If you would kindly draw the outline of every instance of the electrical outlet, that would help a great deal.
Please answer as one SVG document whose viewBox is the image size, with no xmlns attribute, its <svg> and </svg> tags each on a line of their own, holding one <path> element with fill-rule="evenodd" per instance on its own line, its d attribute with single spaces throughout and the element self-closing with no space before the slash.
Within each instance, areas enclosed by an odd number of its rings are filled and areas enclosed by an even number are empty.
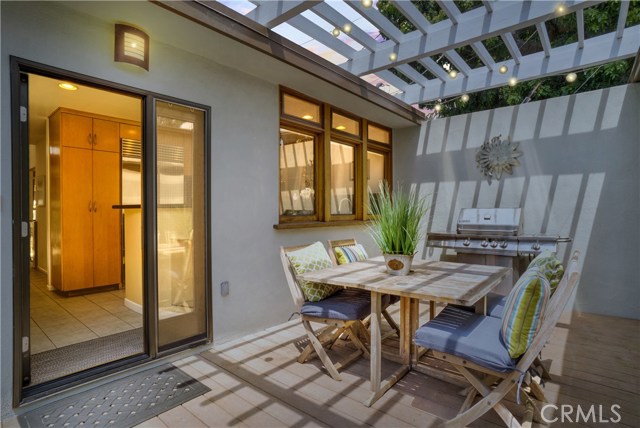
<svg viewBox="0 0 640 428">
<path fill-rule="evenodd" d="M 229 293 L 229 282 L 227 281 L 222 281 L 220 285 L 220 290 L 221 296 L 227 296 Z"/>
</svg>

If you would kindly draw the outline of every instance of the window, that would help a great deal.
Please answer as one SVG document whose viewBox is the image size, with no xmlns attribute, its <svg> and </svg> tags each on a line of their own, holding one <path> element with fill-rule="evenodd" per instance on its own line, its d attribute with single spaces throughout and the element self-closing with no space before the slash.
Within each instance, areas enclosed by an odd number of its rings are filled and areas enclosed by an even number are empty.
<svg viewBox="0 0 640 428">
<path fill-rule="evenodd" d="M 279 224 L 275 228 L 299 227 L 367 220 L 370 190 L 377 193 L 380 182 L 391 179 L 391 133 L 389 129 L 337 109 L 331 106 L 290 91 L 281 91 L 281 104 L 279 152 Z M 372 136 L 367 137 L 369 132 L 373 132 Z"/>
</svg>

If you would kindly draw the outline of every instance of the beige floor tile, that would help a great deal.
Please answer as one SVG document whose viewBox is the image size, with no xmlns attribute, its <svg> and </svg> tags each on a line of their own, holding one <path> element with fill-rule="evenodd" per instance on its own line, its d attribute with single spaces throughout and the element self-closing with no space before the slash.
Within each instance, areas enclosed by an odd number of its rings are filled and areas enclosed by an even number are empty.
<svg viewBox="0 0 640 428">
<path fill-rule="evenodd" d="M 47 336 L 34 321 L 30 321 L 30 335 L 31 353 L 35 354 L 47 351 L 56 348 L 56 347 Z"/>
<path fill-rule="evenodd" d="M 167 428 L 171 427 L 171 426 L 164 424 L 160 418 L 156 417 L 153 418 L 148 420 L 136 426 L 135 428 Z"/>
<path fill-rule="evenodd" d="M 199 419 L 182 406 L 178 406 L 159 415 L 158 418 L 169 427 L 188 427 L 192 428 L 203 427 L 207 426 Z"/>
</svg>

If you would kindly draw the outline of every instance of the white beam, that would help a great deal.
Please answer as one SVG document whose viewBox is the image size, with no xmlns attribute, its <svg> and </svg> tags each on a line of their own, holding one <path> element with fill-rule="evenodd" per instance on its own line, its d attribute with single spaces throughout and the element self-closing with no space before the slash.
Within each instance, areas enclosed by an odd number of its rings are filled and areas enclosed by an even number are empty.
<svg viewBox="0 0 640 428">
<path fill-rule="evenodd" d="M 471 46 L 474 51 L 486 66 L 492 71 L 495 67 L 495 62 L 493 58 L 488 51 L 482 42 L 476 42 L 471 44 Z"/>
<path fill-rule="evenodd" d="M 629 0 L 622 0 L 621 2 L 620 9 L 617 26 L 616 35 L 617 38 L 621 38 L 623 34 L 624 29 L 629 8 L 630 2 Z"/>
<path fill-rule="evenodd" d="M 428 83 L 429 79 L 425 76 L 418 72 L 418 71 L 408 64 L 402 64 L 395 68 L 397 70 L 409 78 L 417 84 L 421 86 L 425 86 Z"/>
<path fill-rule="evenodd" d="M 408 88 L 409 84 L 399 77 L 388 70 L 384 70 L 375 74 L 380 78 L 384 80 L 398 89 L 404 92 Z"/>
<path fill-rule="evenodd" d="M 296 1 L 285 1 L 281 0 L 275 1 L 252 1 L 257 7 L 245 15 L 268 28 L 272 28 L 285 22 L 297 15 L 312 7 L 316 2 L 312 0 Z"/>
<path fill-rule="evenodd" d="M 456 69 L 458 71 L 462 73 L 466 76 L 470 75 L 471 69 L 469 66 L 461 56 L 454 50 L 445 51 L 445 55 L 451 63 Z"/>
<path fill-rule="evenodd" d="M 493 10 L 493 1 L 491 0 L 482 0 L 483 3 L 488 12 L 491 13 Z"/>
<path fill-rule="evenodd" d="M 392 2 L 392 3 L 417 30 L 424 34 L 428 32 L 430 24 L 424 16 L 416 7 L 410 0 L 396 0 Z"/>
<path fill-rule="evenodd" d="M 338 39 L 324 29 L 303 16 L 299 15 L 292 18 L 287 21 L 288 24 L 333 50 L 349 59 L 353 57 L 357 52 L 357 50 Z"/>
<path fill-rule="evenodd" d="M 428 58 L 423 58 L 417 61 L 442 81 L 445 82 L 450 79 L 447 72 L 437 63 L 431 58 L 427 57 Z"/>
<path fill-rule="evenodd" d="M 584 12 L 581 8 L 580 10 L 576 11 L 577 24 L 578 44 L 578 45 L 581 50 L 584 46 L 585 37 L 584 28 Z"/>
<path fill-rule="evenodd" d="M 458 24 L 458 20 L 461 15 L 461 13 L 453 1 L 447 0 L 436 0 L 438 5 L 445 13 L 449 18 L 454 25 Z"/>
<path fill-rule="evenodd" d="M 595 37 L 585 40 L 583 49 L 579 49 L 578 42 L 552 49 L 550 57 L 545 57 L 544 53 L 540 52 L 522 57 L 521 64 L 516 67 L 512 60 L 505 63 L 514 70 L 519 81 L 523 81 L 541 78 L 547 76 L 561 74 L 635 56 L 640 44 L 640 25 L 624 29 L 623 37 L 619 39 L 614 32 Z M 474 69 L 468 78 L 451 80 L 443 82 L 431 79 L 425 87 L 417 85 L 409 85 L 406 90 L 400 97 L 405 103 L 412 104 L 426 102 L 436 99 L 454 97 L 462 94 L 485 90 L 506 85 L 510 75 L 489 72 L 485 66 L 478 69 Z"/>
<path fill-rule="evenodd" d="M 378 47 L 378 43 L 372 37 L 357 26 L 352 24 L 348 19 L 334 9 L 323 2 L 315 2 L 315 5 L 312 9 L 313 12 L 331 24 L 341 29 L 342 29 L 345 24 L 350 24 L 352 28 L 350 33 L 348 35 L 370 51 L 375 51 Z M 387 57 L 387 66 L 389 61 Z"/>
<path fill-rule="evenodd" d="M 392 40 L 397 43 L 399 42 L 404 38 L 404 34 L 388 19 L 374 7 L 365 8 L 359 0 L 357 1 L 345 1 L 348 5 L 363 16 L 366 20 L 383 32 Z"/>
<path fill-rule="evenodd" d="M 514 38 L 512 33 L 508 32 L 501 35 L 501 37 L 516 65 L 520 63 L 521 53 Z"/>
<path fill-rule="evenodd" d="M 540 22 L 536 24 L 537 32 L 543 48 L 546 57 L 550 57 L 551 47 L 550 41 L 546 27 L 545 22 Z"/>
<path fill-rule="evenodd" d="M 389 63 L 389 54 L 397 50 L 397 58 L 396 63 L 405 63 L 413 61 L 421 57 L 430 56 L 484 39 L 530 26 L 553 16 L 556 3 L 547 1 L 519 2 L 504 1 L 494 3 L 493 12 L 489 13 L 481 7 L 461 15 L 461 25 L 456 26 L 447 21 L 437 23 L 437 30 L 430 31 L 428 35 L 415 32 L 408 34 L 400 45 L 381 45 L 371 53 L 361 52 L 345 64 L 344 68 L 356 75 L 365 75 L 394 65 Z M 605 0 L 588 1 L 584 0 L 566 1 L 565 6 L 569 13 Z M 468 20 L 465 15 L 470 15 Z"/>
</svg>

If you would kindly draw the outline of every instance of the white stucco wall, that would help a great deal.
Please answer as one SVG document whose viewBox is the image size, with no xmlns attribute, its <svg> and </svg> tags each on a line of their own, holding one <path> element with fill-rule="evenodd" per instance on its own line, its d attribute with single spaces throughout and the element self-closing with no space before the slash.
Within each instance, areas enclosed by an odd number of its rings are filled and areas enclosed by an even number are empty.
<svg viewBox="0 0 640 428">
<path fill-rule="evenodd" d="M 226 58 L 219 55 L 219 62 L 157 40 L 159 36 L 170 37 L 173 30 L 176 40 L 185 40 L 198 49 L 208 46 L 219 50 L 219 44 L 228 43 L 222 36 L 192 24 L 148 2 L 114 3 L 85 2 L 62 5 L 50 2 L 8 2 L 2 1 L 2 27 L 0 187 L 2 196 L 0 215 L 0 304 L 1 308 L 0 377 L 3 418 L 11 413 L 13 297 L 12 293 L 11 202 L 12 189 L 11 177 L 10 82 L 9 55 L 119 83 L 172 96 L 212 107 L 212 186 L 211 205 L 214 340 L 218 341 L 258 330 L 286 321 L 294 309 L 279 259 L 279 247 L 329 239 L 355 236 L 374 255 L 376 251 L 363 228 L 351 227 L 277 231 L 272 228 L 278 220 L 278 82 L 257 78 L 260 68 L 271 65 L 275 59 L 253 55 L 254 68 L 241 71 L 222 65 Z M 151 32 L 151 63 L 149 72 L 113 61 L 113 24 L 116 20 L 135 24 Z M 375 114 L 374 120 L 383 123 L 389 113 L 334 88 L 323 92 L 332 98 L 323 100 L 365 116 L 368 111 Z M 306 92 L 294 82 L 305 83 L 300 70 L 290 70 L 291 88 Z M 306 85 L 319 95 L 326 82 L 307 79 Z M 218 286 L 223 281 L 230 281 L 230 294 L 222 298 Z M 231 61 L 246 47 L 240 45 L 226 51 Z M 185 24 L 193 27 L 193 39 L 184 33 Z M 97 16 L 114 16 L 105 21 Z M 390 118 L 390 126 L 398 118 Z"/>
<path fill-rule="evenodd" d="M 640 226 L 640 167 L 640 84 L 632 84 L 592 92 L 430 121 L 421 126 L 396 132 L 394 151 L 394 179 L 418 185 L 423 193 L 432 194 L 433 202 L 428 226 L 433 232 L 455 229 L 459 209 L 465 207 L 524 207 L 524 232 L 566 235 L 574 238 L 572 243 L 560 246 L 560 255 L 567 259 L 574 249 L 581 250 L 583 263 L 582 278 L 574 304 L 575 310 L 632 318 L 640 318 L 640 282 L 638 278 Z M 475 154 L 482 143 L 499 134 L 521 144 L 521 166 L 515 168 L 513 175 L 507 175 L 489 185 L 476 166 Z M 439 257 L 441 250 L 423 249 L 422 257 Z"/>
</svg>

